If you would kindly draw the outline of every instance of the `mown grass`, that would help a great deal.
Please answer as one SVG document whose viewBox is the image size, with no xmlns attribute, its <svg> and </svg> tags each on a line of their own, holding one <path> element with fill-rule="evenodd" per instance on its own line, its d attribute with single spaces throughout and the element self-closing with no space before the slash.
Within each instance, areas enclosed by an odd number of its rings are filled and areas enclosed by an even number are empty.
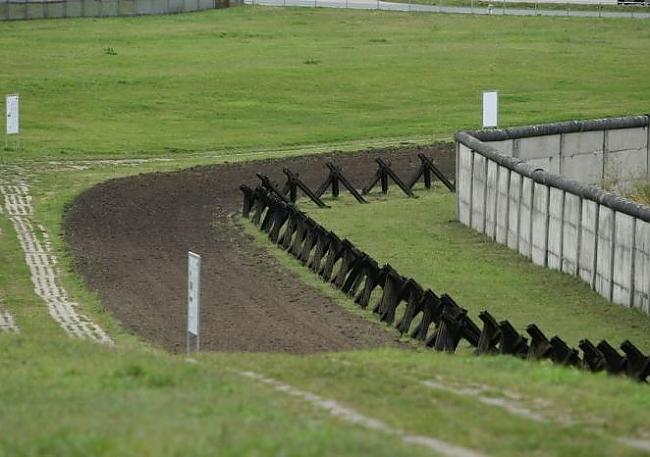
<svg viewBox="0 0 650 457">
<path fill-rule="evenodd" d="M 498 320 L 508 319 L 522 331 L 528 323 L 535 322 L 550 337 L 556 334 L 575 346 L 581 338 L 591 338 L 595 343 L 605 338 L 616 346 L 627 338 L 650 353 L 650 318 L 640 312 L 611 304 L 578 278 L 536 266 L 527 259 L 458 223 L 455 214 L 455 195 L 439 188 L 436 192 L 420 191 L 418 199 L 409 199 L 397 194 L 397 189 L 392 190 L 390 199 L 381 198 L 371 205 L 360 205 L 346 196 L 333 203 L 331 209 L 310 211 L 312 216 L 331 230 L 348 239 L 382 263 L 389 263 L 403 275 L 415 278 L 422 286 L 432 288 L 436 293 L 449 293 L 475 317 L 481 309 L 488 309 Z"/>
<path fill-rule="evenodd" d="M 388 138 L 449 138 L 455 130 L 480 126 L 480 92 L 489 87 L 501 91 L 501 123 L 505 125 L 638 113 L 647 110 L 649 60 L 641 58 L 650 46 L 650 29 L 646 21 L 518 17 L 481 17 L 380 12 L 243 7 L 184 15 L 0 23 L 0 93 L 20 92 L 22 99 L 21 152 L 3 152 L 3 160 L 112 156 L 174 155 L 189 151 L 227 151 Z"/>
<path fill-rule="evenodd" d="M 425 434 L 435 432 L 438 437 L 496 455 L 623 455 L 637 452 L 622 445 L 617 437 L 628 434 L 647 437 L 650 400 L 646 387 L 620 378 L 504 356 L 475 357 L 466 344 L 453 355 L 435 353 L 421 347 L 410 350 L 387 349 L 292 359 L 280 356 L 256 355 L 237 362 L 295 385 L 342 399 L 367 414 L 380 415 L 393 424 L 408 424 L 409 429 Z M 499 318 L 508 318 L 519 327 L 534 320 L 551 336 L 557 331 L 571 344 L 586 336 L 596 339 L 605 337 L 618 342 L 629 337 L 647 351 L 650 346 L 650 317 L 607 303 L 598 295 L 573 278 L 535 266 L 522 257 L 461 226 L 453 220 L 453 196 L 440 189 L 434 193 L 418 192 L 420 199 L 414 200 L 400 197 L 394 188 L 389 198 L 375 196 L 371 205 L 360 205 L 347 196 L 329 202 L 333 208 L 317 209 L 304 202 L 300 205 L 326 227 L 349 239 L 381 262 L 389 262 L 401 272 L 436 290 L 449 292 L 475 315 L 478 310 L 487 307 Z M 339 291 L 319 279 L 290 255 L 277 248 L 251 222 L 240 220 L 244 229 L 311 287 L 318 288 L 345 307 L 382 325 L 368 310 L 361 310 Z M 426 380 L 462 388 L 483 387 L 491 398 L 502 396 L 517 399 L 518 405 L 540 414 L 549 420 L 541 423 L 461 395 L 428 388 L 421 383 Z"/>
<path fill-rule="evenodd" d="M 423 450 L 332 418 L 307 404 L 237 375 L 240 370 L 252 370 L 337 401 L 408 432 L 431 436 L 494 455 L 516 456 L 525 453 L 544 455 L 637 455 L 635 450 L 618 442 L 621 437 L 646 438 L 650 398 L 646 387 L 624 379 L 590 374 L 542 363 L 530 363 L 506 357 L 475 358 L 465 350 L 452 357 L 417 348 L 372 350 L 301 357 L 279 354 L 198 354 L 192 364 L 183 356 L 169 356 L 123 332 L 92 294 L 87 293 L 73 270 L 57 232 L 63 208 L 80 190 L 108 178 L 157 169 L 175 169 L 211 159 L 196 159 L 181 161 L 83 170 L 42 171 L 33 176 L 36 216 L 51 231 L 69 292 L 83 304 L 84 310 L 110 330 L 118 345 L 112 349 L 68 338 L 48 316 L 44 305 L 31 291 L 31 283 L 18 245 L 5 215 L 1 215 L 0 260 L 3 266 L 0 287 L 5 293 L 5 306 L 15 314 L 22 335 L 0 335 L 0 395 L 1 455 L 213 455 L 216 450 L 223 455 L 425 455 Z M 390 207 L 406 208 L 404 214 L 421 214 L 410 205 L 418 204 L 437 215 L 445 226 L 450 198 L 444 194 L 424 195 L 415 202 L 391 194 L 389 199 L 365 206 L 333 202 L 335 208 L 314 213 L 343 221 L 342 215 L 363 208 L 386 220 Z M 543 415 L 548 422 L 531 421 L 464 396 L 428 388 L 420 383 L 428 379 L 459 387 L 483 386 L 491 397 L 517 397 L 517 404 Z M 350 310 L 355 306 L 275 248 L 270 248 L 313 287 L 321 287 Z M 349 237 L 365 248 L 362 237 Z"/>
</svg>

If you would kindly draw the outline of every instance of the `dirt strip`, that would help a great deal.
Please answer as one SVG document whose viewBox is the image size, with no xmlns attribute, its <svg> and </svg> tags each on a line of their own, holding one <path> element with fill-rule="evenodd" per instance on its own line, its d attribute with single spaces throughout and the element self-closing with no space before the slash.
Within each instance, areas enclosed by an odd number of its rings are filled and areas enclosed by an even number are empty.
<svg viewBox="0 0 650 457">
<path fill-rule="evenodd" d="M 26 181 L 17 177 L 13 182 L 3 180 L 0 184 L 0 193 L 4 198 L 6 212 L 14 227 L 31 274 L 34 290 L 47 304 L 49 313 L 54 320 L 69 334 L 77 337 L 90 339 L 104 343 L 112 343 L 111 339 L 98 325 L 93 322 L 79 310 L 79 305 L 69 300 L 66 291 L 60 286 L 56 271 L 57 260 L 53 252 L 48 234 L 44 227 L 33 223 L 32 219 L 33 213 L 32 201 Z"/>
<path fill-rule="evenodd" d="M 82 194 L 70 205 L 64 220 L 65 237 L 87 286 L 98 293 L 106 307 L 131 331 L 172 351 L 184 351 L 186 316 L 186 256 L 189 249 L 202 255 L 202 348 L 206 350 L 307 353 L 368 347 L 390 343 L 395 339 L 380 327 L 342 309 L 320 292 L 307 286 L 263 249 L 256 246 L 233 222 L 232 214 L 240 211 L 242 197 L 238 186 L 243 183 L 255 186 L 258 182 L 255 172 L 263 172 L 279 182 L 284 182 L 283 166 L 299 173 L 308 185 L 316 187 L 327 177 L 326 160 L 334 160 L 357 188 L 365 186 L 377 170 L 373 159 L 380 156 L 391 161 L 399 176 L 408 177 L 417 169 L 419 162 L 416 153 L 422 150 L 434 159 L 448 175 L 453 175 L 453 145 L 424 147 L 313 156 L 196 168 L 170 173 L 154 173 L 119 179 L 100 184 Z"/>
</svg>

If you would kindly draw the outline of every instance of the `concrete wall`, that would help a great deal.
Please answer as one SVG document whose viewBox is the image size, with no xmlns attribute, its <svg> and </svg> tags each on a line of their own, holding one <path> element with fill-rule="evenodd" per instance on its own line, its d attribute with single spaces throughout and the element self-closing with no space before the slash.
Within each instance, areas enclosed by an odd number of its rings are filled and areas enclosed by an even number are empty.
<svg viewBox="0 0 650 457">
<path fill-rule="evenodd" d="M 650 177 L 650 140 L 648 125 L 632 128 L 609 130 L 573 132 L 484 142 L 496 148 L 504 155 L 521 159 L 533 166 L 585 184 L 590 184 L 615 188 L 620 191 L 627 190 L 637 179 Z"/>
<path fill-rule="evenodd" d="M 242 3 L 242 0 L 106 0 L 55 0 L 35 1 L 27 0 L 23 1 L 13 0 L 4 2 L 0 1 L 0 20 L 17 20 L 74 17 L 105 17 L 145 15 L 187 12 L 219 8 Z"/>
<path fill-rule="evenodd" d="M 563 132 L 539 135 L 540 127 L 530 128 L 535 135 L 526 137 L 519 131 L 504 139 L 510 132 L 460 132 L 457 136 L 457 166 L 458 218 L 460 222 L 531 259 L 534 263 L 580 277 L 599 293 L 613 302 L 650 314 L 650 209 L 627 201 L 613 194 L 566 179 L 558 175 L 588 182 L 602 179 L 608 164 L 615 162 L 630 174 L 648 175 L 649 150 L 648 119 L 636 118 L 634 122 L 647 124 L 627 128 L 590 130 L 580 123 L 562 126 Z M 492 141 L 478 140 L 483 135 L 495 137 Z"/>
</svg>

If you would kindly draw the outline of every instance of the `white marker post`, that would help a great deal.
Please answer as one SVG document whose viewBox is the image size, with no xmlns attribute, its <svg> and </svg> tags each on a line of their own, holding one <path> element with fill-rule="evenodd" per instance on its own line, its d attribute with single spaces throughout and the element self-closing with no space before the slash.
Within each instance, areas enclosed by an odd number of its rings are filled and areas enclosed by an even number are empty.
<svg viewBox="0 0 650 457">
<path fill-rule="evenodd" d="M 9 135 L 19 135 L 19 94 L 11 94 L 6 96 L 5 111 L 6 122 L 5 137 L 5 148 L 8 149 L 9 143 Z M 16 143 L 17 149 L 19 148 L 19 136 Z"/>
<path fill-rule="evenodd" d="M 483 91 L 483 128 L 494 128 L 498 127 L 498 91 Z"/>
<path fill-rule="evenodd" d="M 187 333 L 187 352 L 190 353 L 191 349 L 190 345 L 191 341 L 191 335 L 194 335 L 196 342 L 196 350 L 198 353 L 200 346 L 200 279 L 201 257 L 190 251 L 188 253 L 188 310 Z"/>
</svg>

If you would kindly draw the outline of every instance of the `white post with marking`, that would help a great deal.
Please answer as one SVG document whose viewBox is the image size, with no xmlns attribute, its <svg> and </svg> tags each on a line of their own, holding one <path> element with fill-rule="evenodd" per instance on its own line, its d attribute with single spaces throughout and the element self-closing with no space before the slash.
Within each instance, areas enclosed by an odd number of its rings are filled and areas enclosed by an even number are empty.
<svg viewBox="0 0 650 457">
<path fill-rule="evenodd" d="M 196 342 L 196 351 L 198 352 L 200 348 L 200 280 L 201 256 L 188 250 L 188 289 L 187 338 L 187 352 L 190 353 L 191 349 L 190 345 L 191 341 L 191 335 L 194 335 Z"/>
<path fill-rule="evenodd" d="M 7 149 L 9 145 L 9 135 L 19 135 L 19 94 L 11 94 L 6 96 L 5 102 L 5 116 L 6 120 L 5 137 L 5 148 Z M 20 141 L 17 138 L 17 149 Z"/>
<path fill-rule="evenodd" d="M 482 119 L 483 128 L 494 128 L 498 127 L 498 91 L 483 91 L 483 115 Z"/>
</svg>

